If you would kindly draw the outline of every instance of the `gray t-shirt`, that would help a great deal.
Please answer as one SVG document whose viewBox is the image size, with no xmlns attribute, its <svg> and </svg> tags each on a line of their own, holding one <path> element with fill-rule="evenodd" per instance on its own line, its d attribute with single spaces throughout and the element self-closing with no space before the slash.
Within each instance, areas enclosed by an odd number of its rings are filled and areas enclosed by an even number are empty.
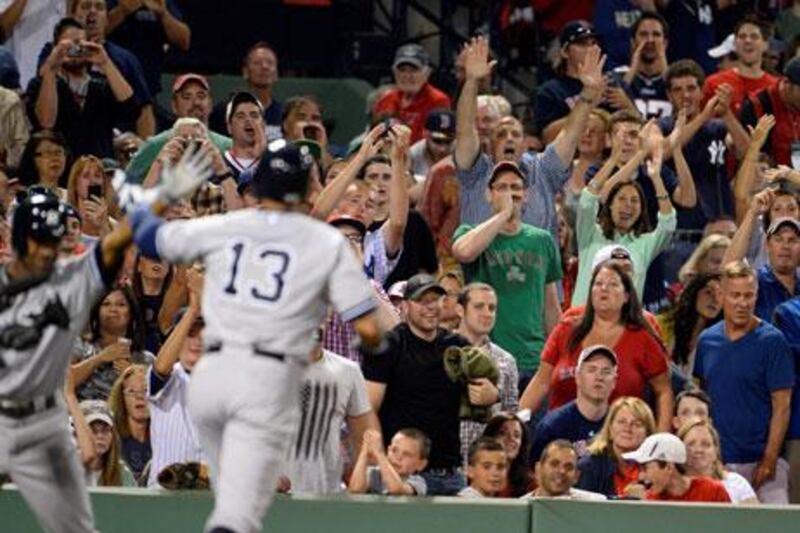
<svg viewBox="0 0 800 533">
<path fill-rule="evenodd" d="M 186 263 L 202 260 L 206 268 L 202 304 L 205 322 L 204 339 L 206 344 L 220 342 L 227 348 L 251 349 L 256 346 L 265 351 L 290 355 L 306 361 L 314 346 L 313 334 L 326 316 L 329 303 L 346 320 L 357 318 L 374 309 L 376 305 L 371 287 L 349 244 L 336 229 L 300 213 L 272 211 L 260 209 L 242 209 L 227 214 L 208 216 L 197 219 L 167 222 L 157 230 L 156 244 L 159 255 L 169 262 Z"/>
<path fill-rule="evenodd" d="M 368 493 L 373 494 L 388 494 L 388 490 L 385 485 L 379 467 L 375 466 L 371 466 L 367 468 Z M 413 474 L 402 479 L 403 482 L 409 484 L 413 489 L 418 497 L 427 495 L 427 485 L 425 480 L 421 475 Z"/>
<path fill-rule="evenodd" d="M 96 246 L 78 257 L 57 261 L 52 273 L 47 281 L 17 295 L 9 308 L 0 312 L 0 334 L 12 327 L 33 327 L 36 322 L 46 323 L 45 309 L 49 308 L 49 316 L 58 308 L 66 312 L 69 318 L 67 327 L 63 328 L 51 323 L 43 328 L 37 344 L 28 349 L 18 350 L 7 348 L 0 348 L 0 398 L 18 401 L 25 401 L 60 391 L 71 358 L 74 339 L 78 337 L 84 329 L 93 305 L 105 290 L 97 259 Z M 0 269 L 0 280 L 4 285 L 9 282 L 5 269 Z"/>
<path fill-rule="evenodd" d="M 369 413 L 371 409 L 367 394 L 365 381 L 357 364 L 329 351 L 323 350 L 321 359 L 308 366 L 301 387 L 301 423 L 288 449 L 288 456 L 284 473 L 291 481 L 291 489 L 293 494 L 313 494 L 317 495 L 334 493 L 342 491 L 342 461 L 340 429 L 346 418 L 359 416 Z"/>
</svg>

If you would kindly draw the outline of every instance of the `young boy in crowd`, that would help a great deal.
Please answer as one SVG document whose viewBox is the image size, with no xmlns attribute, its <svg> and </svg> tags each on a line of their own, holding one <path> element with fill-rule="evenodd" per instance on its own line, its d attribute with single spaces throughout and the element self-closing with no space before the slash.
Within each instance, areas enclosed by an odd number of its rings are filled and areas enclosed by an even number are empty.
<svg viewBox="0 0 800 533">
<path fill-rule="evenodd" d="M 393 436 L 387 452 L 384 452 L 381 434 L 371 429 L 365 431 L 359 455 L 352 474 L 348 488 L 349 493 L 363 493 L 414 496 L 424 496 L 427 491 L 426 481 L 419 474 L 427 465 L 431 442 L 425 433 L 415 428 L 407 428 L 399 431 Z M 376 463 L 369 467 L 369 462 Z"/>
<path fill-rule="evenodd" d="M 504 448 L 500 442 L 492 438 L 482 437 L 473 442 L 469 451 L 468 458 L 467 475 L 469 486 L 460 491 L 458 496 L 472 498 L 497 497 L 506 484 L 508 469 L 508 460 Z"/>
</svg>

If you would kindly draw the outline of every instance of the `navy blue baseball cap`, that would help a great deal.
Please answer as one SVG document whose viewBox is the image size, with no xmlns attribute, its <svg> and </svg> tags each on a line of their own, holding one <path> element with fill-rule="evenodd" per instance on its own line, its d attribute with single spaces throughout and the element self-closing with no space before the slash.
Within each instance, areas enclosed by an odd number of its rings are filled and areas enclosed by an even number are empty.
<svg viewBox="0 0 800 533">
<path fill-rule="evenodd" d="M 569 22 L 562 28 L 559 39 L 562 48 L 567 46 L 579 40 L 589 38 L 600 39 L 600 34 L 596 32 L 591 24 L 584 20 L 575 20 L 570 22 Z"/>
<path fill-rule="evenodd" d="M 311 152 L 307 146 L 297 146 L 282 139 L 278 139 L 269 144 L 254 172 L 252 184 L 255 195 L 260 198 L 270 198 L 278 201 L 290 203 L 298 203 L 304 200 L 307 192 L 309 179 L 309 172 L 314 162 Z"/>
<path fill-rule="evenodd" d="M 427 115 L 425 123 L 425 129 L 430 133 L 433 138 L 442 139 L 452 139 L 455 135 L 455 114 L 450 111 L 443 110 L 439 111 L 432 111 Z"/>
</svg>

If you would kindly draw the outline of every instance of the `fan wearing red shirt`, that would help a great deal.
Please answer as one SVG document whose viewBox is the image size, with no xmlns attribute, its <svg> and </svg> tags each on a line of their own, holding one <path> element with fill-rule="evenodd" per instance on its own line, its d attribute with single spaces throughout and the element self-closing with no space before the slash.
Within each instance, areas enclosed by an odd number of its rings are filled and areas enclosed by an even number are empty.
<svg viewBox="0 0 800 533">
<path fill-rule="evenodd" d="M 707 78 L 704 87 L 704 103 L 715 95 L 718 87 L 724 84 L 728 85 L 732 88 L 731 105 L 734 113 L 738 114 L 745 98 L 775 84 L 779 80 L 762 69 L 763 57 L 769 46 L 769 29 L 757 18 L 751 15 L 743 18 L 736 24 L 734 46 L 739 60 L 736 67 L 718 72 Z"/>
<path fill-rule="evenodd" d="M 684 443 L 676 436 L 669 433 L 657 433 L 647 437 L 636 451 L 623 454 L 624 459 L 638 463 L 642 469 L 642 479 L 650 487 L 645 494 L 645 499 L 657 501 L 706 502 L 731 503 L 730 498 L 722 482 L 706 477 L 692 477 L 685 475 L 685 466 L 687 455 Z"/>
<path fill-rule="evenodd" d="M 619 265 L 611 261 L 606 261 L 595 267 L 590 285 L 591 291 L 584 314 L 579 321 L 572 317 L 559 323 L 549 336 L 541 355 L 541 364 L 520 399 L 520 407 L 535 411 L 539 409 L 545 397 L 549 396 L 548 409 L 554 409 L 576 398 L 575 370 L 581 350 L 588 346 L 599 344 L 611 347 L 618 356 L 617 384 L 609 400 L 624 396 L 643 398 L 647 384 L 652 388 L 657 408 L 659 429 L 668 431 L 671 423 L 673 400 L 667 355 L 663 345 L 645 319 L 630 277 Z"/>
<path fill-rule="evenodd" d="M 397 49 L 392 69 L 395 82 L 395 88 L 389 90 L 379 99 L 375 106 L 376 115 L 386 115 L 397 118 L 412 129 L 411 140 L 412 144 L 423 137 L 424 124 L 428 113 L 434 110 L 450 109 L 451 103 L 448 96 L 428 82 L 431 71 L 429 56 L 422 46 L 413 43 L 401 46 Z"/>
</svg>

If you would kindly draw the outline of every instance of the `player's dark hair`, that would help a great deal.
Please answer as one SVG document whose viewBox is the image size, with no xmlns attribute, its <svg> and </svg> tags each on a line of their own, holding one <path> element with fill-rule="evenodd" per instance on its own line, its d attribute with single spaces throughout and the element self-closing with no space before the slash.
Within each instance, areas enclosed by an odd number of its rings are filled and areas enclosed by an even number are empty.
<svg viewBox="0 0 800 533">
<path fill-rule="evenodd" d="M 391 166 L 391 159 L 387 156 L 383 154 L 376 154 L 368 159 L 359 170 L 356 177 L 357 180 L 364 180 L 366 176 L 367 168 L 374 164 L 385 164 Z"/>
<path fill-rule="evenodd" d="M 680 403 L 684 398 L 693 398 L 705 404 L 710 412 L 711 406 L 711 400 L 707 393 L 700 389 L 691 389 L 682 391 L 676 396 L 674 404 L 674 411 L 673 415 L 677 416 Z"/>
<path fill-rule="evenodd" d="M 683 59 L 674 62 L 668 67 L 664 75 L 664 79 L 667 91 L 672 89 L 671 84 L 674 79 L 685 77 L 694 77 L 697 81 L 698 85 L 702 87 L 705 80 L 705 75 L 703 70 L 698 63 L 690 59 Z"/>
<path fill-rule="evenodd" d="M 661 14 L 654 12 L 643 12 L 631 28 L 631 37 L 634 38 L 641 23 L 647 20 L 655 20 L 661 25 L 665 40 L 668 38 L 670 29 L 667 21 Z"/>
<path fill-rule="evenodd" d="M 474 466 L 477 454 L 483 451 L 494 452 L 498 451 L 505 452 L 505 450 L 501 442 L 492 437 L 482 436 L 471 443 L 468 454 L 468 464 Z"/>
<path fill-rule="evenodd" d="M 556 439 L 547 444 L 543 449 L 540 456 L 536 460 L 541 463 L 545 462 L 549 455 L 552 450 L 560 449 L 563 450 L 568 450 L 572 452 L 576 455 L 576 461 L 578 457 L 577 451 L 573 443 L 568 440 L 564 439 Z"/>
<path fill-rule="evenodd" d="M 85 26 L 81 22 L 76 19 L 72 17 L 64 17 L 57 22 L 54 28 L 53 33 L 53 45 L 55 46 L 58 42 L 63 32 L 70 28 L 74 28 L 82 30 L 85 30 Z"/>
<path fill-rule="evenodd" d="M 144 330 L 143 321 L 140 308 L 132 288 L 128 285 L 119 284 L 113 287 L 108 291 L 104 295 L 92 309 L 90 316 L 90 324 L 91 342 L 95 343 L 100 340 L 101 332 L 99 315 L 103 301 L 112 293 L 119 290 L 123 295 L 128 305 L 129 311 L 129 320 L 126 332 L 126 338 L 131 339 L 131 352 L 140 352 L 144 350 Z"/>
<path fill-rule="evenodd" d="M 495 439 L 500 439 L 502 434 L 502 428 L 508 422 L 514 422 L 518 424 L 521 430 L 521 442 L 518 455 L 510 462 L 507 475 L 508 484 L 510 488 L 512 497 L 518 497 L 528 493 L 531 482 L 531 471 L 528 464 L 531 443 L 527 425 L 522 422 L 516 415 L 506 412 L 501 412 L 491 418 L 484 429 L 483 436 Z"/>
<path fill-rule="evenodd" d="M 264 40 L 262 40 L 255 43 L 248 48 L 243 56 L 242 61 L 242 68 L 246 67 L 250 59 L 251 54 L 255 51 L 260 49 L 264 49 L 272 52 L 277 60 L 278 54 L 274 47 L 268 42 Z"/>
<path fill-rule="evenodd" d="M 430 454 L 432 444 L 430 438 L 422 431 L 416 428 L 403 428 L 396 433 L 413 440 L 419 444 L 420 454 L 421 458 L 427 460 Z"/>
</svg>

